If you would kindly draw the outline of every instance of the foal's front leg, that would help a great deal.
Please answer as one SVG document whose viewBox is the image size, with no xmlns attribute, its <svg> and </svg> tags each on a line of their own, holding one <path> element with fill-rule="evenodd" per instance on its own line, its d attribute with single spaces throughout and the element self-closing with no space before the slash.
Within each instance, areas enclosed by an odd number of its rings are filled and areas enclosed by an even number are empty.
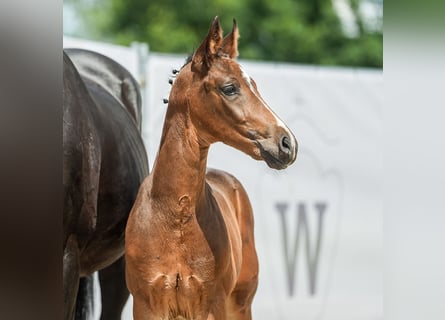
<svg viewBox="0 0 445 320">
<path fill-rule="evenodd" d="M 160 319 L 160 317 L 155 317 L 156 315 L 151 311 L 147 302 L 143 298 L 133 295 L 133 319 L 136 320 L 149 320 Z"/>
<path fill-rule="evenodd" d="M 210 312 L 207 317 L 206 320 L 231 320 L 227 311 L 227 298 L 228 297 L 220 295 L 222 296 L 219 298 L 214 299 L 213 304 L 210 308 Z M 222 287 L 220 292 L 224 292 L 224 290 Z"/>
</svg>

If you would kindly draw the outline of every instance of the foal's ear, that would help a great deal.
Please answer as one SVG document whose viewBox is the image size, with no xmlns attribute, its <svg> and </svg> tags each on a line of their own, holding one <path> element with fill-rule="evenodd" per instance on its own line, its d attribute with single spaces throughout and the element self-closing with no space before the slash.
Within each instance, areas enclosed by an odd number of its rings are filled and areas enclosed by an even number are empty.
<svg viewBox="0 0 445 320">
<path fill-rule="evenodd" d="M 192 70 L 204 73 L 208 70 L 213 60 L 216 56 L 219 48 L 222 42 L 222 29 L 219 20 L 218 16 L 216 16 L 213 21 L 210 27 L 208 34 L 194 54 L 192 58 Z"/>
<path fill-rule="evenodd" d="M 224 38 L 221 46 L 220 49 L 222 53 L 227 55 L 232 59 L 237 57 L 238 55 L 238 43 L 239 33 L 237 23 L 235 19 L 233 19 L 233 27 L 231 33 Z"/>
</svg>

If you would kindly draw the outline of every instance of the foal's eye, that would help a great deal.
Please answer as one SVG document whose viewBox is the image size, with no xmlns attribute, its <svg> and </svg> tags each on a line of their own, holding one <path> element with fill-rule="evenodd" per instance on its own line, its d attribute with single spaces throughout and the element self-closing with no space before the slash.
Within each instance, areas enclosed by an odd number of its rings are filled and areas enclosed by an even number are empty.
<svg viewBox="0 0 445 320">
<path fill-rule="evenodd" d="M 226 85 L 222 87 L 221 86 L 221 91 L 222 91 L 224 95 L 228 96 L 232 96 L 238 93 L 238 89 L 235 85 L 231 84 L 227 85 Z"/>
</svg>

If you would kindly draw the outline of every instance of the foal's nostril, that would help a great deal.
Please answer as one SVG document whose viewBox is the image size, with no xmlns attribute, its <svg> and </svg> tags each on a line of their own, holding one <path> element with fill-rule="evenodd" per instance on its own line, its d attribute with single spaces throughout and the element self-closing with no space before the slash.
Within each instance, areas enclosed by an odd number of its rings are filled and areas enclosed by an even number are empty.
<svg viewBox="0 0 445 320">
<path fill-rule="evenodd" d="M 283 151 L 289 152 L 291 148 L 291 143 L 289 137 L 285 136 L 284 135 L 281 139 L 280 145 L 280 149 Z"/>
</svg>

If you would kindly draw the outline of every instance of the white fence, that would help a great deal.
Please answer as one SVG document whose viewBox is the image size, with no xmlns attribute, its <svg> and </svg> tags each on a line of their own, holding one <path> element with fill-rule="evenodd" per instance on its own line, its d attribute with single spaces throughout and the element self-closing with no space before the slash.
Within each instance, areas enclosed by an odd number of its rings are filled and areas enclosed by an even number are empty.
<svg viewBox="0 0 445 320">
<path fill-rule="evenodd" d="M 242 183 L 250 196 L 255 216 L 256 245 L 260 263 L 259 287 L 253 304 L 253 318 L 259 320 L 369 320 L 382 319 L 382 242 L 382 133 L 383 75 L 381 71 L 360 69 L 316 67 L 291 64 L 241 61 L 242 66 L 256 82 L 264 98 L 294 133 L 299 143 L 299 155 L 294 165 L 283 171 L 270 170 L 266 165 L 222 144 L 217 144 L 210 149 L 208 165 L 234 174 Z M 186 56 L 149 53 L 145 64 L 138 52 L 146 50 L 138 44 L 130 48 L 64 37 L 64 47 L 80 47 L 98 51 L 114 59 L 129 69 L 145 85 L 144 92 L 143 136 L 152 166 L 158 147 L 166 107 L 161 100 L 168 97 L 170 87 L 168 80 L 172 69 L 181 67 Z M 130 302 L 124 312 L 124 319 L 132 319 Z"/>
</svg>

